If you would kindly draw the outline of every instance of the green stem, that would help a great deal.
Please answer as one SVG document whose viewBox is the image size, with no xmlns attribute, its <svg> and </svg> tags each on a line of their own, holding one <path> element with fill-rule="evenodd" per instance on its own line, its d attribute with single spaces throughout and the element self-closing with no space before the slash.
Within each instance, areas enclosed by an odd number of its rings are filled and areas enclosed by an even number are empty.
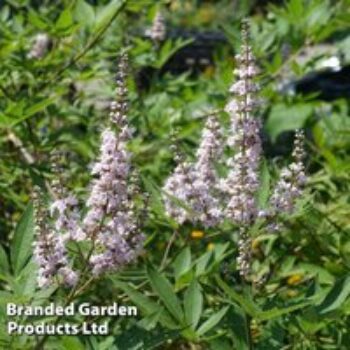
<svg viewBox="0 0 350 350">
<path fill-rule="evenodd" d="M 160 266 L 160 270 L 163 270 L 164 266 L 165 268 L 166 263 L 171 247 L 174 242 L 176 237 L 178 234 L 177 230 L 174 230 L 174 231 L 171 237 L 165 250 L 165 252 Z"/>
<path fill-rule="evenodd" d="M 251 323 L 252 317 L 247 314 L 245 315 L 246 325 L 246 330 L 247 342 L 248 348 L 249 350 L 253 350 L 254 349 L 253 344 L 251 332 Z"/>
</svg>

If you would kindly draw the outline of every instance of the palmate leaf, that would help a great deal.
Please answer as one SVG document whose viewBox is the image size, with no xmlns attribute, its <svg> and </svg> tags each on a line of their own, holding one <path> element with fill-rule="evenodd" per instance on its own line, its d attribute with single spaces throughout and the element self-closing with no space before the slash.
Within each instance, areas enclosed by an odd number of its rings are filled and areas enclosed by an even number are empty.
<svg viewBox="0 0 350 350">
<path fill-rule="evenodd" d="M 159 323 L 160 319 L 161 316 L 164 311 L 164 307 L 159 307 L 158 311 L 142 319 L 138 324 L 140 326 L 146 330 L 149 331 L 155 328 L 158 323 Z"/>
<path fill-rule="evenodd" d="M 14 274 L 18 275 L 21 270 L 25 265 L 27 263 L 32 252 L 32 245 L 34 233 L 33 208 L 31 202 L 27 207 L 20 220 L 15 230 L 14 237 L 12 242 L 11 251 L 11 262 Z"/>
<path fill-rule="evenodd" d="M 238 293 L 232 288 L 227 285 L 219 276 L 216 276 L 216 281 L 218 285 L 225 293 L 230 299 L 236 303 L 249 315 L 254 318 L 256 318 L 261 312 L 261 311 L 258 306 L 254 304 L 251 300 L 246 298 Z"/>
<path fill-rule="evenodd" d="M 184 324 L 184 314 L 179 300 L 173 290 L 173 288 L 168 280 L 160 273 L 153 269 L 154 268 L 148 267 L 147 272 L 152 288 L 158 295 L 166 307 L 169 312 L 180 324 Z"/>
<path fill-rule="evenodd" d="M 138 306 L 143 313 L 147 316 L 155 315 L 159 311 L 160 307 L 157 303 L 148 297 L 133 288 L 126 283 L 115 279 L 113 279 L 113 284 L 125 292 L 133 303 Z M 163 310 L 159 316 L 159 321 L 165 326 L 171 329 L 176 329 L 178 328 L 176 324 L 166 310 Z"/>
</svg>

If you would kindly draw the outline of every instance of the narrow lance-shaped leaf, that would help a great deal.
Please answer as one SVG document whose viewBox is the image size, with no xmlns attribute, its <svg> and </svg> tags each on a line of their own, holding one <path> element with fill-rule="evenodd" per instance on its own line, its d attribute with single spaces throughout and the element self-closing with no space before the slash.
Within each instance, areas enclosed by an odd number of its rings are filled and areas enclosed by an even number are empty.
<svg viewBox="0 0 350 350">
<path fill-rule="evenodd" d="M 14 273 L 17 275 L 28 261 L 29 258 L 32 252 L 32 246 L 34 231 L 33 212 L 33 208 L 32 204 L 29 204 L 26 209 L 19 222 L 15 230 L 14 236 L 11 249 L 11 261 Z"/>
<path fill-rule="evenodd" d="M 182 308 L 179 300 L 174 292 L 172 287 L 170 283 L 163 275 L 156 271 L 152 268 L 148 268 L 147 271 L 150 282 L 153 289 L 158 295 L 171 314 L 181 323 L 185 322 L 184 321 L 184 316 Z"/>
<path fill-rule="evenodd" d="M 0 244 L 0 273 L 5 274 L 7 274 L 9 271 L 9 264 L 7 255 L 5 249 Z"/>
<path fill-rule="evenodd" d="M 127 284 L 121 281 L 113 279 L 114 285 L 122 290 L 127 294 L 131 301 L 137 305 L 144 314 L 148 316 L 157 313 L 160 309 L 159 305 L 151 299 L 136 290 Z M 159 317 L 160 322 L 167 327 L 171 329 L 175 329 L 178 328 L 175 323 L 172 319 L 170 315 L 163 309 Z"/>
<path fill-rule="evenodd" d="M 196 329 L 200 319 L 202 313 L 203 307 L 203 297 L 200 286 L 196 280 L 193 280 L 189 287 L 186 291 L 184 296 L 184 300 L 185 318 L 187 323 L 194 329 Z"/>
<path fill-rule="evenodd" d="M 317 311 L 321 314 L 323 314 L 334 310 L 341 306 L 350 294 L 350 276 L 341 279 L 336 282 L 321 304 L 317 307 Z"/>
<path fill-rule="evenodd" d="M 174 272 L 176 280 L 178 279 L 191 268 L 191 252 L 189 247 L 186 247 L 186 248 L 182 250 L 175 260 L 173 264 L 174 268 Z"/>
<path fill-rule="evenodd" d="M 217 282 L 219 287 L 225 292 L 228 298 L 232 300 L 245 310 L 244 311 L 254 318 L 257 318 L 261 311 L 257 305 L 256 305 L 250 300 L 246 298 L 238 293 L 232 288 L 229 287 L 221 278 L 217 276 L 216 279 Z"/>
<path fill-rule="evenodd" d="M 225 315 L 229 308 L 228 306 L 221 309 L 221 310 L 214 314 L 204 323 L 200 326 L 197 332 L 198 334 L 202 336 L 203 335 L 215 327 L 221 320 Z"/>
</svg>

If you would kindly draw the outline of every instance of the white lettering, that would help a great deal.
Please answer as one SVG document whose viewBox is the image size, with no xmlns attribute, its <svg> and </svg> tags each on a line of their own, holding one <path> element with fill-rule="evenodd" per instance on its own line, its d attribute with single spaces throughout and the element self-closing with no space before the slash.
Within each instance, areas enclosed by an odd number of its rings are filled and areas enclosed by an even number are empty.
<svg viewBox="0 0 350 350">
<path fill-rule="evenodd" d="M 12 334 L 17 328 L 18 326 L 17 322 L 16 322 L 10 321 L 12 322 L 8 322 L 8 325 L 7 330 L 8 334 Z"/>
<path fill-rule="evenodd" d="M 7 303 L 7 314 L 8 316 L 12 316 L 17 315 L 17 305 L 13 303 Z"/>
</svg>

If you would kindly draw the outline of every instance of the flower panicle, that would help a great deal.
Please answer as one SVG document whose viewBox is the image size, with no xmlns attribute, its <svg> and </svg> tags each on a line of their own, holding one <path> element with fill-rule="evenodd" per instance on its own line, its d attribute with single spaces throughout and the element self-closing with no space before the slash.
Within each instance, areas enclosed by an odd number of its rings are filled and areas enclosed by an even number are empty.
<svg viewBox="0 0 350 350">
<path fill-rule="evenodd" d="M 222 218 L 222 208 L 220 207 L 217 184 L 218 180 L 215 164 L 222 153 L 223 149 L 222 144 L 223 136 L 223 132 L 217 117 L 215 114 L 210 114 L 206 122 L 202 132 L 201 139 L 196 155 L 196 159 L 193 168 L 194 172 L 193 177 L 193 186 L 195 190 L 195 200 L 193 207 L 198 214 L 199 220 L 205 227 L 211 227 L 219 223 Z"/>
<path fill-rule="evenodd" d="M 118 68 L 115 79 L 116 83 L 115 96 L 115 100 L 111 102 L 110 107 L 110 120 L 111 124 L 121 127 L 127 122 L 127 115 L 129 106 L 128 95 L 127 81 L 128 73 L 128 56 L 126 52 L 122 52 L 118 64 Z"/>
<path fill-rule="evenodd" d="M 151 27 L 149 32 L 149 36 L 155 43 L 159 43 L 163 41 L 166 37 L 166 25 L 164 16 L 161 10 L 158 10 L 156 13 L 155 18 L 154 16 L 152 27 Z"/>
<path fill-rule="evenodd" d="M 251 245 L 252 247 L 252 239 L 244 229 L 241 229 L 239 234 L 238 247 L 238 255 L 236 260 L 240 276 L 244 278 L 244 279 L 248 279 L 250 272 L 251 268 L 252 252 Z"/>
<path fill-rule="evenodd" d="M 76 197 L 70 193 L 68 193 L 66 187 L 64 186 L 63 171 L 62 166 L 60 165 L 62 158 L 62 153 L 58 152 L 54 152 L 51 156 L 51 168 L 55 177 L 51 184 L 51 188 L 53 192 L 54 200 L 50 206 L 50 217 L 54 220 L 55 230 L 63 235 L 64 240 L 80 241 L 84 240 L 86 236 L 80 225 L 80 214 L 78 206 L 78 201 Z"/>
<path fill-rule="evenodd" d="M 117 270 L 136 259 L 143 247 L 144 236 L 141 230 L 141 224 L 134 201 L 140 190 L 131 175 L 131 154 L 128 150 L 128 143 L 131 138 L 131 133 L 127 120 L 128 103 L 126 82 L 127 76 L 127 54 L 122 54 L 119 64 L 117 78 L 116 99 L 111 105 L 110 124 L 102 131 L 99 156 L 91 171 L 93 178 L 89 195 L 86 204 L 86 213 L 81 222 L 77 199 L 68 193 L 64 186 L 64 182 L 60 165 L 60 156 L 56 153 L 52 158 L 52 168 L 56 177 L 52 184 L 52 192 L 54 199 L 50 207 L 50 214 L 53 224 L 53 228 L 44 220 L 45 216 L 42 211 L 43 206 L 39 205 L 38 196 L 35 191 L 34 198 L 37 221 L 36 227 L 37 235 L 34 251 L 39 267 L 39 286 L 43 287 L 52 283 L 56 279 L 68 285 L 75 285 L 78 280 L 78 274 L 70 268 L 67 251 L 65 245 L 69 239 L 79 241 L 85 240 L 91 243 L 91 250 L 86 256 L 93 275 L 99 275 L 112 270 Z"/>
<path fill-rule="evenodd" d="M 35 224 L 34 258 L 39 267 L 37 280 L 40 288 L 46 287 L 54 283 L 55 281 L 66 286 L 74 286 L 78 281 L 78 275 L 69 265 L 66 249 L 61 235 L 49 226 L 41 197 L 40 190 L 37 186 L 33 191 L 34 220 Z"/>
<path fill-rule="evenodd" d="M 127 143 L 131 137 L 131 131 L 127 124 L 127 116 L 128 106 L 126 85 L 128 60 L 126 53 L 122 53 L 120 59 L 118 66 L 118 71 L 116 77 L 116 99 L 110 104 L 110 122 L 111 126 L 104 129 L 101 136 L 100 151 L 99 159 L 92 168 L 92 175 L 95 177 L 92 184 L 90 195 L 87 201 L 88 211 L 83 221 L 84 231 L 86 231 L 88 238 L 94 240 L 100 229 L 105 216 L 112 216 L 115 211 L 124 204 L 127 199 L 127 180 L 130 169 L 130 154 L 127 149 Z M 117 127 L 117 131 L 113 127 Z"/>
<path fill-rule="evenodd" d="M 279 179 L 275 187 L 270 201 L 271 207 L 267 214 L 271 222 L 271 218 L 275 217 L 279 214 L 291 214 L 294 210 L 297 199 L 301 196 L 303 188 L 306 182 L 304 161 L 303 160 L 305 156 L 304 143 L 305 136 L 303 130 L 296 130 L 294 144 L 292 155 L 293 161 L 287 167 L 282 169 Z M 274 231 L 279 229 L 281 225 L 273 224 L 268 227 Z"/>
<path fill-rule="evenodd" d="M 218 223 L 221 218 L 221 212 L 218 198 L 216 198 L 216 187 L 217 179 L 215 167 L 215 163 L 222 150 L 222 131 L 219 123 L 215 115 L 209 115 L 202 133 L 200 144 L 196 153 L 196 158 L 194 162 L 190 162 L 183 159 L 178 151 L 175 155 L 175 159 L 178 163 L 172 175 L 167 179 L 163 189 L 165 193 L 163 198 L 167 215 L 171 217 L 180 224 L 189 221 L 202 224 L 206 227 L 211 227 Z M 182 202 L 183 206 L 179 205 L 178 201 Z"/>
<path fill-rule="evenodd" d="M 233 95 L 225 109 L 230 116 L 231 125 L 230 132 L 227 143 L 232 148 L 235 153 L 228 161 L 229 172 L 227 178 L 221 181 L 221 189 L 228 199 L 228 204 L 226 210 L 225 216 L 231 220 L 238 224 L 249 226 L 256 218 L 258 212 L 255 197 L 256 192 L 259 187 L 259 168 L 262 149 L 260 135 L 260 121 L 252 115 L 255 109 L 260 104 L 255 94 L 258 90 L 258 86 L 255 82 L 255 78 L 258 73 L 251 47 L 249 44 L 248 24 L 243 21 L 242 28 L 242 45 L 240 54 L 236 56 L 237 68 L 235 72 L 239 79 L 231 86 L 230 91 Z"/>
<path fill-rule="evenodd" d="M 191 199 L 194 195 L 193 188 L 193 181 L 192 176 L 193 172 L 192 165 L 187 161 L 177 152 L 175 155 L 175 160 L 177 164 L 171 176 L 168 177 L 163 187 L 163 193 L 164 191 L 163 199 L 165 207 L 165 211 L 168 216 L 174 219 L 177 223 L 182 224 L 189 219 L 189 213 L 187 208 L 190 204 Z"/>
<path fill-rule="evenodd" d="M 119 269 L 134 260 L 140 252 L 143 243 L 144 237 L 136 223 L 133 202 L 129 190 L 131 170 L 131 155 L 128 149 L 128 143 L 132 134 L 127 121 L 127 113 L 128 109 L 126 79 L 127 79 L 127 57 L 125 53 L 120 58 L 117 76 L 116 101 L 112 102 L 110 115 L 112 126 L 117 126 L 117 130 L 111 127 L 103 130 L 99 159 L 93 168 L 92 173 L 95 177 L 87 204 L 88 210 L 83 222 L 89 238 L 94 241 L 99 251 L 93 254 L 90 259 L 93 273 L 99 275 L 113 269 Z"/>
</svg>

